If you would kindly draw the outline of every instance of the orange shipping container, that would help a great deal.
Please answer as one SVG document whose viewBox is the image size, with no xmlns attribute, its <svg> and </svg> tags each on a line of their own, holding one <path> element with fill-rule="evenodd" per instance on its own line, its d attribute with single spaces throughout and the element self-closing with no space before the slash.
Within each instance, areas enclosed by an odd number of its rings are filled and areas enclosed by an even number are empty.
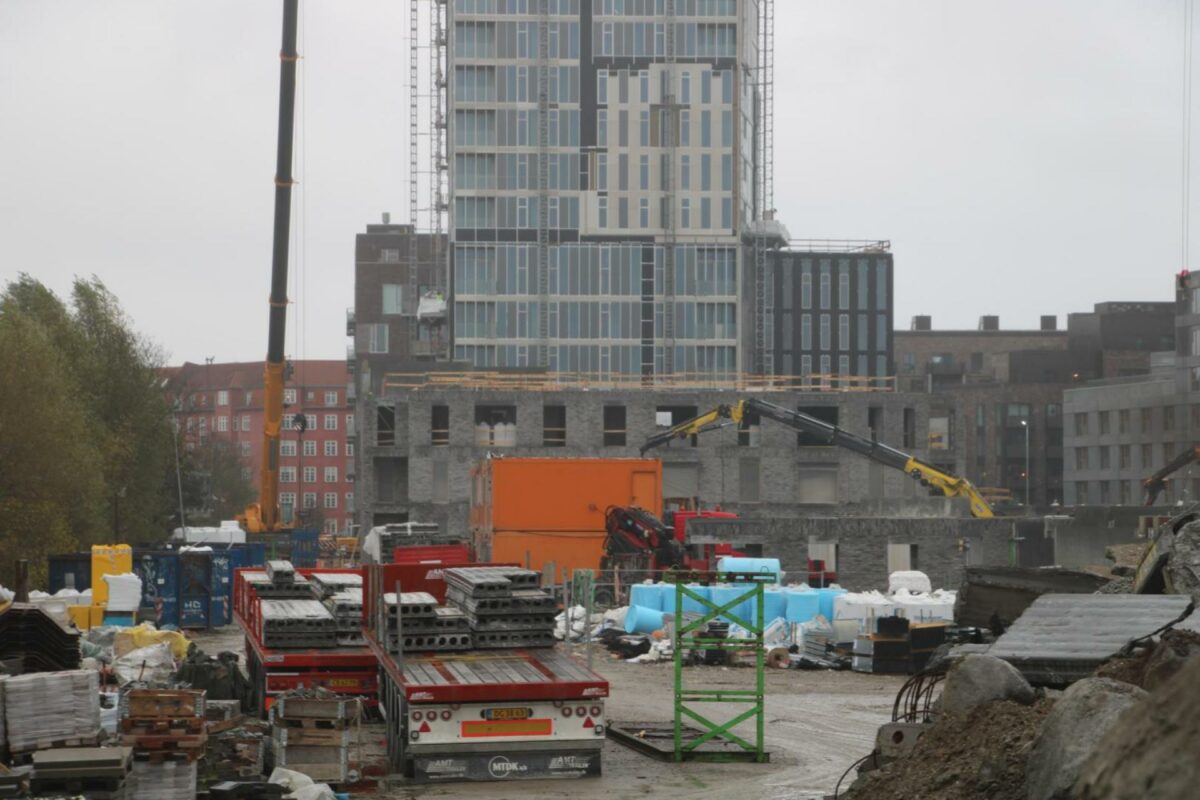
<svg viewBox="0 0 1200 800">
<path fill-rule="evenodd" d="M 487 458 L 472 470 L 471 528 L 477 558 L 484 561 L 501 561 L 525 564 L 538 571 L 550 560 L 560 569 L 599 568 L 605 535 L 604 518 L 606 509 L 613 505 L 636 506 L 662 516 L 661 463 L 658 459 L 542 458 Z"/>
</svg>

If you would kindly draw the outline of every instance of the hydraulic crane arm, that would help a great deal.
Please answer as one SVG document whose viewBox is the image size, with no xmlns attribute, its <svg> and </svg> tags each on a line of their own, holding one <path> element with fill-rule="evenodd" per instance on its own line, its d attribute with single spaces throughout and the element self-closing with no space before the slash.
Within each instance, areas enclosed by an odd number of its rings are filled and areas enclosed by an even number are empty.
<svg viewBox="0 0 1200 800">
<path fill-rule="evenodd" d="M 282 42 L 280 54 L 280 82 L 272 260 L 271 290 L 269 304 L 268 350 L 264 370 L 264 437 L 258 502 L 249 506 L 238 519 L 249 534 L 275 530 L 281 527 L 278 499 L 280 433 L 282 428 L 285 369 L 285 340 L 291 195 L 297 50 L 296 52 L 298 0 L 284 0 Z"/>
<path fill-rule="evenodd" d="M 1153 506 L 1160 495 L 1166 488 L 1166 480 L 1174 473 L 1200 460 L 1200 446 L 1193 446 L 1173 459 L 1143 482 L 1145 493 L 1145 506 Z"/>
<path fill-rule="evenodd" d="M 678 438 L 684 438 L 731 424 L 740 424 L 750 414 L 771 419 L 795 430 L 809 435 L 828 445 L 841 447 L 857 453 L 885 466 L 902 471 L 928 488 L 938 490 L 947 497 L 965 496 L 970 504 L 972 516 L 987 518 L 994 516 L 990 506 L 969 481 L 944 472 L 906 453 L 870 438 L 857 435 L 814 417 L 754 398 L 749 398 L 730 405 L 721 405 L 711 411 L 649 437 L 641 449 L 641 454 Z"/>
</svg>

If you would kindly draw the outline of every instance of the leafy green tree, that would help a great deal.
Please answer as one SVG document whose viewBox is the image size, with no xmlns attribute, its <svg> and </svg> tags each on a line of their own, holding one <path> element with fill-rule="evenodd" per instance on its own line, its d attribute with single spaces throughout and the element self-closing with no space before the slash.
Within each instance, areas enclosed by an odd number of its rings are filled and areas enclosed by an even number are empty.
<svg viewBox="0 0 1200 800">
<path fill-rule="evenodd" d="M 100 539 L 103 529 L 106 490 L 101 470 L 102 458 L 85 404 L 80 403 L 68 364 L 47 329 L 30 315 L 6 305 L 0 305 L 0 581 L 11 585 L 13 561 L 21 557 L 29 560 L 35 586 L 45 579 L 47 554 L 75 550 L 80 542 Z"/>
<path fill-rule="evenodd" d="M 243 511 L 256 497 L 256 493 L 248 478 L 243 475 L 243 465 L 234 444 L 226 440 L 211 438 L 208 441 L 189 450 L 181 449 L 181 473 L 186 521 L 189 526 L 213 526 L 224 520 L 230 520 Z M 172 527 L 178 527 L 178 511 L 176 507 L 172 520 Z M 171 473 L 171 490 L 176 491 L 174 473 Z"/>
<path fill-rule="evenodd" d="M 0 293 L 0 560 L 0 576 L 10 569 L 13 552 L 30 557 L 35 572 L 45 568 L 44 553 L 70 550 L 108 541 L 141 542 L 164 539 L 174 505 L 165 477 L 175 469 L 171 417 L 158 374 L 162 353 L 135 332 L 116 299 L 97 279 L 75 279 L 69 306 L 39 282 L 23 274 Z"/>
</svg>

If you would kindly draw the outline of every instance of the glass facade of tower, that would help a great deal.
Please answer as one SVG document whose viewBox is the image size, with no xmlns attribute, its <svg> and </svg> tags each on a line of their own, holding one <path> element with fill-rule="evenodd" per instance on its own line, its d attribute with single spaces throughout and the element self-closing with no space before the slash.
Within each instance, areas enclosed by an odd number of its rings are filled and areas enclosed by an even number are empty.
<svg viewBox="0 0 1200 800">
<path fill-rule="evenodd" d="M 757 3 L 752 0 L 452 0 L 449 18 L 449 119 L 454 355 L 482 367 L 534 367 L 602 375 L 733 374 L 741 367 L 739 324 L 743 315 L 741 233 L 754 214 L 754 124 Z"/>
</svg>

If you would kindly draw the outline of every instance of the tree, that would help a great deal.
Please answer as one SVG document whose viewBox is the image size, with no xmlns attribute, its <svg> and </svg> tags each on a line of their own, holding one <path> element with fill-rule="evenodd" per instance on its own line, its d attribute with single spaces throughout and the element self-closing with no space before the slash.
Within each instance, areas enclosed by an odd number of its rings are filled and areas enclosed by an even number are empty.
<svg viewBox="0 0 1200 800">
<path fill-rule="evenodd" d="M 21 311 L 0 305 L 0 581 L 11 584 L 13 560 L 24 557 L 30 561 L 32 579 L 37 583 L 45 576 L 47 554 L 77 549 L 79 541 L 93 541 L 101 536 L 106 491 L 101 472 L 102 457 L 94 439 L 87 410 L 80 401 L 65 359 L 56 347 L 48 328 Z"/>
<path fill-rule="evenodd" d="M 8 570 L 13 552 L 28 553 L 36 571 L 46 566 L 42 553 L 73 549 L 116 539 L 127 542 L 153 541 L 165 538 L 173 504 L 163 476 L 174 469 L 171 417 L 157 377 L 162 354 L 134 331 L 115 297 L 96 279 L 74 281 L 70 307 L 39 282 L 23 274 L 0 293 L 0 559 L 0 570 Z"/>
<path fill-rule="evenodd" d="M 249 480 L 243 473 L 243 465 L 234 444 L 228 441 L 213 438 L 191 449 L 181 449 L 181 475 L 184 503 L 188 526 L 213 526 L 242 512 L 257 496 Z M 175 492 L 175 475 L 171 473 L 171 491 Z M 178 525 L 177 507 L 173 519 L 173 527 Z"/>
</svg>

